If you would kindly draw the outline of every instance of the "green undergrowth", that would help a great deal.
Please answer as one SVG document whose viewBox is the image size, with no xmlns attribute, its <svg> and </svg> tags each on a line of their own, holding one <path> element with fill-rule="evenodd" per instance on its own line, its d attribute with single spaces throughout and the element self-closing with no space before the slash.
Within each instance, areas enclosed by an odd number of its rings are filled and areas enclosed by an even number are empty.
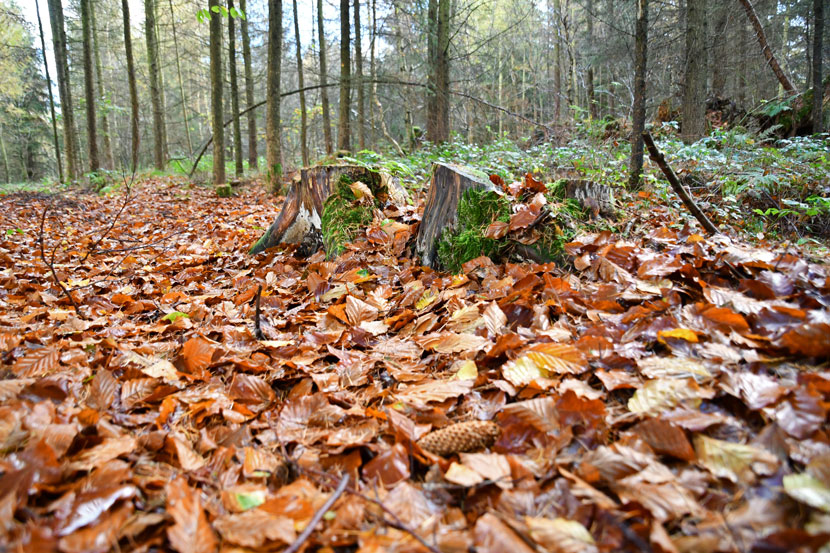
<svg viewBox="0 0 830 553">
<path fill-rule="evenodd" d="M 443 268 L 454 273 L 460 272 L 463 264 L 480 256 L 486 256 L 497 262 L 513 257 L 531 258 L 556 262 L 565 261 L 564 245 L 571 241 L 586 218 L 586 213 L 575 200 L 569 199 L 562 201 L 560 194 L 561 186 L 550 186 L 547 196 L 546 216 L 534 230 L 539 236 L 533 244 L 525 245 L 508 236 L 496 239 L 485 237 L 486 229 L 495 221 L 510 222 L 511 205 L 508 199 L 492 191 L 480 189 L 469 189 L 464 192 L 457 208 L 457 222 L 454 228 L 445 229 L 438 241 L 438 259 Z"/>
<path fill-rule="evenodd" d="M 350 186 L 354 181 L 347 175 L 342 175 L 339 180 L 334 190 L 324 203 L 321 219 L 321 226 L 324 249 L 329 258 L 334 258 L 343 252 L 345 244 L 353 240 L 359 232 L 372 222 L 377 200 L 365 198 L 358 199 Z M 377 193 L 377 185 L 373 183 L 366 183 L 374 195 Z"/>
</svg>

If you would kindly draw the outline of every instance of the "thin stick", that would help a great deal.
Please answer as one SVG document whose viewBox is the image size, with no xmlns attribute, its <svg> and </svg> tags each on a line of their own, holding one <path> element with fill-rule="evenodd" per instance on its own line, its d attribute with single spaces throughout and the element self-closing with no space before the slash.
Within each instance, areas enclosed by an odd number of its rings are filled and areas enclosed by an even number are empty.
<svg viewBox="0 0 830 553">
<path fill-rule="evenodd" d="M 671 186 L 692 214 L 701 224 L 709 234 L 719 234 L 718 229 L 698 206 L 680 182 L 677 177 L 667 163 L 663 155 L 658 149 L 650 133 L 646 131 L 642 134 L 648 150 L 651 161 L 657 164 L 664 174 Z"/>
<path fill-rule="evenodd" d="M 261 316 L 260 301 L 262 289 L 262 285 L 259 285 L 256 295 L 255 302 L 255 321 L 254 326 L 255 332 L 255 336 L 257 340 L 262 340 L 264 337 L 261 328 L 260 318 Z"/>
<path fill-rule="evenodd" d="M 314 530 L 317 525 L 339 497 L 343 494 L 347 487 L 349 482 L 349 473 L 344 473 L 336 489 L 320 509 L 316 512 L 311 520 L 304 530 L 284 553 L 296 553 L 302 547 Z"/>
<path fill-rule="evenodd" d="M 49 268 L 55 282 L 70 302 L 79 318 L 84 319 L 85 317 L 81 314 L 79 306 L 71 294 L 61 282 L 56 272 L 54 264 L 54 257 L 51 262 L 46 259 L 44 248 L 44 232 L 46 217 L 50 206 L 47 204 L 44 208 L 41 218 L 39 233 L 39 242 L 40 256 L 42 261 Z"/>
</svg>

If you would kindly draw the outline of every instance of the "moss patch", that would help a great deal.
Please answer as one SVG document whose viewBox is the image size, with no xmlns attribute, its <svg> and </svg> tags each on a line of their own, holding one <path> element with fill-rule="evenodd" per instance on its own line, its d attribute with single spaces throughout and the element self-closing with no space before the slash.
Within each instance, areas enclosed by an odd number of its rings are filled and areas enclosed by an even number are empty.
<svg viewBox="0 0 830 553">
<path fill-rule="evenodd" d="M 343 252 L 345 244 L 353 240 L 361 230 L 368 226 L 372 221 L 374 216 L 373 212 L 376 200 L 370 202 L 358 200 L 349 185 L 354 181 L 347 175 L 342 175 L 331 195 L 325 201 L 321 218 L 322 235 L 324 248 L 329 258 L 333 258 Z M 368 184 L 373 193 L 376 193 L 376 187 Z"/>
<path fill-rule="evenodd" d="M 565 261 L 564 246 L 574 238 L 580 225 L 587 217 L 577 200 L 569 199 L 563 201 L 559 199 L 560 190 L 551 190 L 548 195 L 547 216 L 534 230 L 539 233 L 539 238 L 531 245 L 524 245 L 508 236 L 497 239 L 486 238 L 484 234 L 491 223 L 496 221 L 509 222 L 511 211 L 509 199 L 490 191 L 479 189 L 467 189 L 459 202 L 456 229 L 448 229 L 443 232 L 438 242 L 438 258 L 443 268 L 454 273 L 459 272 L 464 263 L 483 255 L 499 262 L 514 255 L 522 255 L 522 251 L 532 250 L 537 258 L 558 262 Z"/>
</svg>

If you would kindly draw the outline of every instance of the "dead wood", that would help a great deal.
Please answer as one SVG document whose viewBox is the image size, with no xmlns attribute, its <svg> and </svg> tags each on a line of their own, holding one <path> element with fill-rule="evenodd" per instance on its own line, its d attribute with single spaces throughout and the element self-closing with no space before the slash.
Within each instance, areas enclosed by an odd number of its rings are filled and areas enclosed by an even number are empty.
<svg viewBox="0 0 830 553">
<path fill-rule="evenodd" d="M 658 165 L 674 190 L 692 214 L 701 224 L 709 234 L 718 234 L 719 230 L 699 207 L 680 182 L 658 148 L 649 132 L 644 132 L 643 137 L 648 150 L 651 161 Z"/>
</svg>

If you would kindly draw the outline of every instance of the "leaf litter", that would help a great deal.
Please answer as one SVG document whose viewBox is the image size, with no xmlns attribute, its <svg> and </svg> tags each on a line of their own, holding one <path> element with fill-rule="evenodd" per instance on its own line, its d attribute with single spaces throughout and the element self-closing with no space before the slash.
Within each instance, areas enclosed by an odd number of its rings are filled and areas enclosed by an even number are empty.
<svg viewBox="0 0 830 553">
<path fill-rule="evenodd" d="M 3 221 L 26 232 L 3 236 L 0 246 L 0 545 L 15 551 L 279 551 L 291 546 L 330 497 L 334 501 L 304 543 L 306 549 L 325 551 L 754 551 L 819 550 L 830 538 L 830 438 L 826 430 L 830 384 L 830 279 L 826 266 L 718 236 L 705 239 L 690 226 L 679 227 L 663 208 L 629 216 L 635 232 L 624 238 L 606 231 L 576 236 L 566 247 L 568 266 L 467 261 L 458 276 L 423 268 L 401 245 L 417 231 L 417 209 L 385 214 L 335 258 L 296 258 L 290 246 L 247 257 L 251 242 L 275 215 L 274 201 L 252 187 L 227 200 L 176 181 L 156 180 L 137 184 L 136 200 L 105 233 L 120 199 L 82 195 L 56 202 L 43 224 L 46 259 L 79 308 L 76 312 L 39 254 L 38 223 L 50 197 L 7 197 L 0 205 Z M 262 341 L 254 336 L 254 302 L 261 285 Z M 370 229 L 395 225 L 395 246 Z M 343 474 L 350 477 L 343 496 L 332 495 Z"/>
</svg>

